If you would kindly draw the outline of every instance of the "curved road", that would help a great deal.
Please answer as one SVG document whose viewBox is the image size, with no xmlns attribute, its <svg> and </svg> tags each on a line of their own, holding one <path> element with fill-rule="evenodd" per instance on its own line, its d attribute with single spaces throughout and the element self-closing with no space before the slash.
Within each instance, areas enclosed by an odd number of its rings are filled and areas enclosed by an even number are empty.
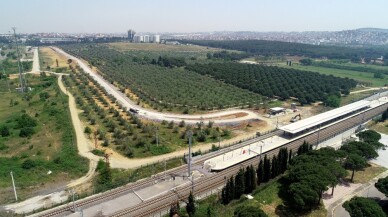
<svg viewBox="0 0 388 217">
<path fill-rule="evenodd" d="M 227 125 L 249 120 L 260 119 L 259 115 L 251 111 L 240 109 L 234 109 L 198 115 L 186 115 L 167 113 L 163 113 L 143 108 L 137 105 L 136 102 L 131 101 L 130 99 L 117 88 L 97 74 L 82 61 L 78 58 L 75 57 L 56 47 L 52 47 L 55 51 L 63 55 L 67 58 L 75 60 L 83 70 L 95 79 L 100 85 L 106 89 L 108 93 L 112 95 L 127 109 L 132 108 L 139 110 L 139 115 L 140 117 L 156 121 L 160 121 L 164 120 L 169 121 L 179 122 L 183 120 L 189 124 L 194 124 L 200 121 L 214 121 L 215 124 L 222 125 Z M 237 117 L 231 117 L 227 118 L 227 116 L 231 116 L 243 113 L 245 116 Z"/>
</svg>

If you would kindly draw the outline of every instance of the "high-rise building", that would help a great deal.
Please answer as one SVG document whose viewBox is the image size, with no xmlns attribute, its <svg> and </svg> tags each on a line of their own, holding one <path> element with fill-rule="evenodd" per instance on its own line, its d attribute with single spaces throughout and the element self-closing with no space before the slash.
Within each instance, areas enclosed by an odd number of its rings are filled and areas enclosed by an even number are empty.
<svg viewBox="0 0 388 217">
<path fill-rule="evenodd" d="M 130 29 L 128 31 L 128 37 L 129 41 L 133 41 L 134 37 L 136 33 L 134 30 Z"/>
</svg>

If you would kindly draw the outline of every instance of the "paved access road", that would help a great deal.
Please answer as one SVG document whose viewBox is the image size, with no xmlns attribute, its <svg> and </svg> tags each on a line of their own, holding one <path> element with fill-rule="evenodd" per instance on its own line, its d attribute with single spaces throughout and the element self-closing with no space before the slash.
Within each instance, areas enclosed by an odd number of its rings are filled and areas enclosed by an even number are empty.
<svg viewBox="0 0 388 217">
<path fill-rule="evenodd" d="M 138 114 L 143 118 L 158 121 L 164 120 L 169 121 L 179 122 L 183 120 L 189 124 L 194 124 L 202 120 L 206 122 L 209 121 L 213 121 L 217 124 L 222 125 L 232 124 L 244 121 L 256 119 L 260 119 L 259 115 L 253 112 L 248 110 L 238 109 L 233 109 L 222 111 L 205 114 L 197 115 L 186 115 L 167 113 L 163 113 L 143 108 L 137 105 L 136 102 L 131 101 L 127 96 L 109 82 L 104 79 L 100 75 L 95 72 L 86 64 L 78 58 L 71 55 L 56 47 L 52 47 L 54 50 L 70 59 L 75 60 L 83 70 L 95 79 L 100 85 L 106 89 L 108 93 L 114 96 L 122 105 L 128 109 L 133 108 L 139 110 Z M 239 117 L 231 117 L 231 116 L 242 113 L 245 115 L 239 115 Z"/>
</svg>

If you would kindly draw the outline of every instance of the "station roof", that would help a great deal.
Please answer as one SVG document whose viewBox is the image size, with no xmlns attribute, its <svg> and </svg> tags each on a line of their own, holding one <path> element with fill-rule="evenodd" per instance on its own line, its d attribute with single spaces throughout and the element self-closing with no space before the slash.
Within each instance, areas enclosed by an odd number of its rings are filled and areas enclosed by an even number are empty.
<svg viewBox="0 0 388 217">
<path fill-rule="evenodd" d="M 371 105 L 371 101 L 361 100 L 350 104 L 323 113 L 304 119 L 299 121 L 291 124 L 280 127 L 278 128 L 280 129 L 290 133 L 294 134 L 318 125 L 325 122 L 341 116 L 351 112 Z"/>
</svg>

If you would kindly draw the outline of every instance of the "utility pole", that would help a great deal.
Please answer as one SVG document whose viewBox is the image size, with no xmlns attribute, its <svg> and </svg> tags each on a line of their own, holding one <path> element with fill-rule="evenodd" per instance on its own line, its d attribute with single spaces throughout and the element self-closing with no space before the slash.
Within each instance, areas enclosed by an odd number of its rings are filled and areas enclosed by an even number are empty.
<svg viewBox="0 0 388 217">
<path fill-rule="evenodd" d="M 155 135 L 157 147 L 159 144 L 158 131 L 158 127 L 155 127 Z"/>
<path fill-rule="evenodd" d="M 76 212 L 75 199 L 75 193 L 74 189 L 69 190 L 69 193 L 72 194 L 73 208 L 73 212 Z"/>
<path fill-rule="evenodd" d="M 191 130 L 188 130 L 186 134 L 189 140 L 189 149 L 188 164 L 188 177 L 192 176 L 191 175 L 191 150 L 192 136 L 193 134 Z"/>
<path fill-rule="evenodd" d="M 260 162 L 262 159 L 262 146 L 266 144 L 262 141 L 258 141 L 262 143 L 262 145 L 260 145 L 260 156 L 259 154 L 260 158 Z"/>
<path fill-rule="evenodd" d="M 25 90 L 23 78 L 23 74 L 21 73 L 23 73 L 21 64 L 20 59 L 20 54 L 18 46 L 17 38 L 16 33 L 16 28 L 14 27 L 12 27 L 14 35 L 16 48 L 17 52 L 17 60 L 19 72 L 19 78 L 21 87 L 21 91 L 23 94 Z"/>
<path fill-rule="evenodd" d="M 164 159 L 164 178 L 166 181 L 166 159 Z"/>
<path fill-rule="evenodd" d="M 18 201 L 18 200 L 15 184 L 12 170 L 10 173 L 12 179 L 13 189 L 14 190 L 15 200 Z"/>
<path fill-rule="evenodd" d="M 2 67 L 3 75 L 5 78 L 7 85 L 8 91 L 11 92 L 9 85 L 8 78 L 7 74 L 5 72 L 4 67 L 1 63 Z"/>
<path fill-rule="evenodd" d="M 321 125 L 320 123 L 319 128 L 317 134 L 317 139 L 316 150 L 318 148 L 319 142 L 319 136 Z"/>
<path fill-rule="evenodd" d="M 221 139 L 220 135 L 218 136 L 219 144 L 218 148 L 220 148 L 220 143 Z"/>
</svg>

